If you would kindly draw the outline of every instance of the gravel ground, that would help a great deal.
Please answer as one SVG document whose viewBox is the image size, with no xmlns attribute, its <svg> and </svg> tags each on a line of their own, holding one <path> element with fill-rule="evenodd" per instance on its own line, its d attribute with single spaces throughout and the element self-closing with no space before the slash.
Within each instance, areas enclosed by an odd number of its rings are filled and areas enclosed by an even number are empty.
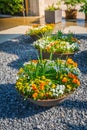
<svg viewBox="0 0 87 130">
<path fill-rule="evenodd" d="M 77 36 L 80 40 L 81 42 L 80 47 L 80 51 L 74 56 L 74 60 L 77 61 L 82 74 L 81 79 L 81 85 L 70 97 L 60 104 L 54 107 L 43 107 L 35 105 L 31 103 L 27 100 L 25 101 L 18 93 L 15 88 L 16 77 L 17 75 L 18 69 L 22 66 L 24 62 L 26 62 L 31 59 L 35 59 L 37 58 L 36 53 L 37 55 L 37 52 L 32 45 L 32 41 L 29 37 L 25 36 L 22 36 L 17 38 L 10 41 L 8 41 L 2 44 L 0 44 L 0 130 L 87 130 L 87 37 L 85 36 Z"/>
</svg>

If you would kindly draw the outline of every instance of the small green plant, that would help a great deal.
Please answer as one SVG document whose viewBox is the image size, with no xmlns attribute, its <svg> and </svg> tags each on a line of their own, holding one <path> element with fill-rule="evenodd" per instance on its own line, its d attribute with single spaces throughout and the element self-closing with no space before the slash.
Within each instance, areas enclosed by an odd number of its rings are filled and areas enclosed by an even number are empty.
<svg viewBox="0 0 87 130">
<path fill-rule="evenodd" d="M 82 1 L 80 0 L 64 0 L 64 4 L 67 6 L 67 10 L 75 9 L 77 5 Z"/>
<path fill-rule="evenodd" d="M 50 5 L 49 5 L 46 10 L 48 10 L 53 11 L 58 9 L 54 6 L 54 4 Z"/>
<path fill-rule="evenodd" d="M 82 5 L 80 6 L 80 10 L 78 11 L 83 12 L 86 14 L 87 14 L 87 0 L 82 0 Z"/>
<path fill-rule="evenodd" d="M 22 12 L 24 8 L 23 7 L 23 3 L 22 5 L 23 0 L 0 0 L 0 13 L 5 14 L 10 14 L 14 15 L 16 13 L 21 13 Z"/>
<path fill-rule="evenodd" d="M 61 1 L 63 0 L 58 0 L 56 4 L 54 6 L 54 2 L 52 5 L 48 5 L 47 9 L 45 10 L 49 10 L 52 11 L 61 9 L 60 5 L 61 7 Z"/>
</svg>

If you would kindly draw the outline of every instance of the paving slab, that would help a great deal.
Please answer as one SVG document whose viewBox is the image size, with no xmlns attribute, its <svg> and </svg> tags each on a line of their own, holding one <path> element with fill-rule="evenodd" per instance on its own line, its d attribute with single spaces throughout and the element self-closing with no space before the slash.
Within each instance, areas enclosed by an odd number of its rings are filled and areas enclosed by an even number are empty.
<svg viewBox="0 0 87 130">
<path fill-rule="evenodd" d="M 75 26 L 68 26 L 70 27 L 66 27 L 63 31 L 65 33 L 69 33 L 70 32 L 75 34 L 86 35 L 87 35 L 87 27 Z"/>
<path fill-rule="evenodd" d="M 4 42 L 12 39 L 22 35 L 25 34 L 26 30 L 31 27 L 29 26 L 16 26 L 18 27 L 11 28 L 6 30 L 0 31 L 0 43 L 3 43 Z"/>
</svg>

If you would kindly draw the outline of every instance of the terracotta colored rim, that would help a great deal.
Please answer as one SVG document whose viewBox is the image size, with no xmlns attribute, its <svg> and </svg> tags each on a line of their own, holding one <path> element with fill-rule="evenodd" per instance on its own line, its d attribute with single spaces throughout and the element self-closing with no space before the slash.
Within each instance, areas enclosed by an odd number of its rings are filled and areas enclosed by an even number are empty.
<svg viewBox="0 0 87 130">
<path fill-rule="evenodd" d="M 67 57 L 71 57 L 72 58 L 73 57 L 75 53 L 56 53 L 58 52 L 52 54 L 54 55 L 52 56 L 54 60 L 55 59 L 59 58 L 66 59 Z M 43 59 L 48 59 L 50 57 L 50 53 L 48 52 L 42 51 L 42 55 Z M 40 55 L 40 50 L 38 50 L 38 51 Z"/>
<path fill-rule="evenodd" d="M 31 102 L 37 105 L 42 106 L 48 107 L 55 106 L 62 102 L 69 97 L 70 94 L 66 94 L 68 95 L 62 96 L 62 97 L 57 99 L 53 99 L 41 100 L 34 100 L 30 98 L 28 98 L 30 102 Z"/>
</svg>

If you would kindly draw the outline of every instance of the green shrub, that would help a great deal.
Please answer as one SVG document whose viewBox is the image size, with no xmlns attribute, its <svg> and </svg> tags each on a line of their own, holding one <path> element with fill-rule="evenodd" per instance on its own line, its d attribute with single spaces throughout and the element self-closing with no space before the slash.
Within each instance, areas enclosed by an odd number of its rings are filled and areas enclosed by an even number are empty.
<svg viewBox="0 0 87 130">
<path fill-rule="evenodd" d="M 22 5 L 23 0 L 0 0 L 0 13 L 5 14 L 10 14 L 14 15 L 14 14 L 23 12 L 23 3 Z"/>
</svg>

